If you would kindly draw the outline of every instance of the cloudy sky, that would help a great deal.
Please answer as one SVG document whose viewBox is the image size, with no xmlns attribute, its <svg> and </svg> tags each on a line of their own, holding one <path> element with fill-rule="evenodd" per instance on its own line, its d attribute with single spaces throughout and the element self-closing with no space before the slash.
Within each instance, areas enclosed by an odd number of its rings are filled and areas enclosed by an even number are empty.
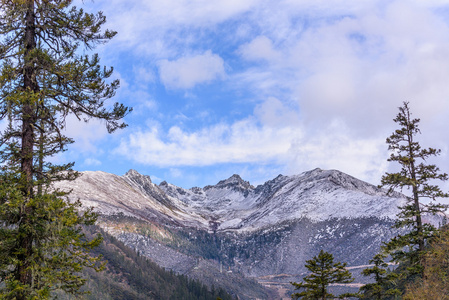
<svg viewBox="0 0 449 300">
<path fill-rule="evenodd" d="M 117 30 L 118 34 L 111 42 L 96 49 L 105 65 L 115 67 L 115 78 L 121 79 L 121 87 L 114 100 L 133 107 L 134 111 L 125 119 L 129 127 L 109 136 L 100 122 L 81 123 L 69 119 L 69 133 L 77 141 L 61 159 L 75 160 L 77 170 L 100 170 L 121 175 L 131 168 L 150 176 L 157 183 L 164 180 L 186 188 L 213 184 L 236 173 L 254 184 L 260 184 L 280 174 L 297 174 L 314 168 L 337 169 L 377 185 L 383 173 L 392 167 L 387 162 L 388 153 L 385 139 L 396 127 L 393 119 L 403 101 L 409 101 L 414 116 L 421 118 L 422 135 L 418 137 L 423 146 L 441 148 L 443 153 L 436 161 L 443 171 L 449 172 L 448 138 L 449 118 L 449 0 L 402 1 L 368 0 L 214 0 L 97 0 L 83 2 L 87 11 L 103 11 L 108 19 L 107 28 Z"/>
</svg>

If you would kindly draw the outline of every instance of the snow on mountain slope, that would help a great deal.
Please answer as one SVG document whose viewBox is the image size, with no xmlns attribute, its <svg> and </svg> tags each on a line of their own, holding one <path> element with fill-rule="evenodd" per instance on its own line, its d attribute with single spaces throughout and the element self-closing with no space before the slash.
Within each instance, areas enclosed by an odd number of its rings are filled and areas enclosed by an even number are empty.
<svg viewBox="0 0 449 300">
<path fill-rule="evenodd" d="M 313 221 L 322 221 L 334 218 L 353 218 L 364 217 L 395 218 L 398 211 L 397 206 L 402 205 L 406 199 L 397 194 L 393 197 L 389 196 L 382 190 L 338 171 L 325 171 L 317 169 L 299 175 L 279 177 L 275 184 L 278 188 L 271 196 L 270 201 L 264 200 L 268 198 L 262 193 L 258 195 L 261 203 L 257 210 L 245 219 L 247 226 L 258 227 L 288 219 L 294 219 L 307 218 Z"/>
<path fill-rule="evenodd" d="M 224 230 L 251 231 L 282 222 L 307 218 L 315 222 L 338 218 L 377 217 L 393 219 L 398 212 L 397 207 L 405 202 L 405 198 L 399 194 L 388 196 L 385 191 L 374 186 L 338 171 L 317 169 L 297 175 L 291 176 L 280 176 L 256 187 L 236 175 L 221 181 L 215 185 L 199 188 L 183 189 L 163 181 L 159 186 L 151 182 L 150 177 L 142 175 L 132 169 L 123 176 L 119 176 L 99 171 L 95 172 L 83 172 L 81 177 L 72 182 L 58 182 L 55 187 L 73 190 L 69 196 L 73 199 L 80 199 L 85 206 L 90 206 L 103 215 L 122 214 L 150 220 L 162 220 L 167 223 L 213 230 Z"/>
<path fill-rule="evenodd" d="M 79 199 L 85 207 L 93 207 L 95 211 L 105 216 L 122 214 L 125 216 L 135 217 L 149 221 L 159 221 L 163 223 L 170 222 L 181 222 L 187 226 L 205 226 L 206 220 L 194 212 L 187 213 L 182 209 L 186 205 L 177 199 L 166 195 L 158 186 L 152 183 L 150 177 L 142 175 L 135 170 L 131 170 L 123 176 L 120 176 L 99 171 L 90 171 L 82 172 L 80 177 L 73 181 L 69 182 L 63 181 L 55 183 L 55 187 L 65 191 L 71 191 L 69 197 L 74 200 Z"/>
<path fill-rule="evenodd" d="M 280 176 L 257 187 L 252 186 L 237 175 L 233 176 L 226 180 L 220 181 L 216 186 L 208 186 L 202 189 L 197 187 L 186 190 L 164 182 L 158 185 L 165 193 L 185 203 L 189 210 L 194 210 L 212 219 L 219 224 L 218 230 L 254 230 L 288 220 L 307 218 L 313 221 L 322 221 L 334 218 L 376 217 L 394 219 L 398 211 L 397 207 L 404 204 L 405 198 L 398 193 L 388 197 L 385 191 L 374 186 L 338 171 L 316 169 L 299 175 L 289 176 Z"/>
<path fill-rule="evenodd" d="M 312 257 L 322 249 L 333 253 L 336 260 L 348 262 L 350 266 L 366 265 L 382 244 L 398 233 L 392 226 L 399 206 L 404 204 L 406 198 L 398 193 L 391 197 L 383 190 L 338 171 L 317 169 L 289 177 L 280 175 L 256 188 L 236 174 L 211 186 L 184 189 L 165 182 L 158 185 L 152 183 L 150 178 L 132 170 L 121 176 L 100 172 L 85 172 L 74 182 L 59 182 L 56 186 L 67 190 L 72 189 L 71 198 L 81 200 L 85 206 L 93 206 L 100 214 L 99 225 L 126 244 L 164 267 L 189 276 L 193 274 L 222 274 L 218 268 L 221 264 L 236 273 L 255 278 L 282 274 L 286 276 L 279 284 L 300 280 L 300 275 L 305 271 L 304 262 Z M 229 284 L 236 285 L 233 277 L 226 276 Z M 199 263 L 199 258 L 210 261 L 207 265 Z"/>
</svg>

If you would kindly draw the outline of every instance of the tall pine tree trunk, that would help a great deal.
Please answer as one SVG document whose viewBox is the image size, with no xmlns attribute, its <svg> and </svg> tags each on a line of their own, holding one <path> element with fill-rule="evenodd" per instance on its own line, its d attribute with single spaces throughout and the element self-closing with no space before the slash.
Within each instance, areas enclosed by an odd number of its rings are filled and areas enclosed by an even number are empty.
<svg viewBox="0 0 449 300">
<path fill-rule="evenodd" d="M 416 185 L 416 171 L 414 163 L 412 159 L 411 166 L 411 177 L 415 184 L 412 188 L 413 194 L 413 200 L 414 210 L 416 215 L 416 219 L 415 224 L 418 237 L 418 247 L 420 256 L 419 257 L 420 265 L 423 265 L 421 260 L 422 260 L 421 256 L 424 252 L 425 248 L 424 247 L 424 242 L 423 227 L 421 215 L 421 210 L 420 206 L 419 199 L 418 189 Z M 424 269 L 422 269 L 421 274 L 421 276 L 424 276 Z"/>
<path fill-rule="evenodd" d="M 418 245 L 420 253 L 424 253 L 424 243 L 423 228 L 421 214 L 419 199 L 418 193 L 416 187 L 413 187 L 414 205 L 416 216 L 416 225 L 418 237 L 419 241 L 418 240 Z"/>
<path fill-rule="evenodd" d="M 35 105 L 32 93 L 37 92 L 38 88 L 36 80 L 35 68 L 33 62 L 32 52 L 36 49 L 35 31 L 34 0 L 27 0 L 26 26 L 25 35 L 25 54 L 24 58 L 25 62 L 23 78 L 24 84 L 23 89 L 28 98 L 23 100 L 22 117 L 22 153 L 21 170 L 26 181 L 24 191 L 28 197 L 32 196 L 33 190 L 33 153 L 34 135 L 33 124 L 35 120 Z"/>
<path fill-rule="evenodd" d="M 36 180 L 37 178 L 37 194 L 38 196 L 42 196 L 43 190 L 43 175 L 44 155 L 44 139 L 45 139 L 43 130 L 45 130 L 45 124 L 43 120 L 41 118 L 40 123 L 40 130 L 41 130 L 38 143 L 39 147 L 38 154 L 38 166 Z"/>
<path fill-rule="evenodd" d="M 36 48 L 35 31 L 34 0 L 26 0 L 26 9 L 25 48 L 23 78 L 23 84 L 25 99 L 23 99 L 22 114 L 21 156 L 21 170 L 23 181 L 23 192 L 25 199 L 30 199 L 33 195 L 33 155 L 34 135 L 33 124 L 35 121 L 35 106 L 33 94 L 38 91 L 36 79 L 35 68 L 33 62 L 32 52 Z M 25 232 L 20 232 L 19 246 L 21 249 L 21 253 L 18 257 L 20 264 L 17 270 L 16 279 L 22 284 L 31 286 L 32 280 L 29 258 L 32 254 L 33 237 L 29 235 L 29 230 L 26 225 L 28 216 L 32 214 L 32 208 L 25 204 L 22 208 L 20 217 L 23 224 L 20 224 Z M 18 299 L 26 299 L 26 295 L 22 295 Z"/>
<path fill-rule="evenodd" d="M 421 210 L 420 207 L 418 190 L 416 178 L 415 157 L 413 146 L 413 132 L 410 128 L 407 135 L 408 139 L 409 150 L 410 168 L 410 173 L 413 183 L 412 191 L 413 193 L 413 204 L 416 216 L 416 226 L 418 237 L 418 246 L 420 253 L 423 253 L 424 249 L 423 224 L 422 226 Z M 410 111 L 408 111 L 406 116 L 408 124 L 412 124 L 411 120 Z"/>
</svg>

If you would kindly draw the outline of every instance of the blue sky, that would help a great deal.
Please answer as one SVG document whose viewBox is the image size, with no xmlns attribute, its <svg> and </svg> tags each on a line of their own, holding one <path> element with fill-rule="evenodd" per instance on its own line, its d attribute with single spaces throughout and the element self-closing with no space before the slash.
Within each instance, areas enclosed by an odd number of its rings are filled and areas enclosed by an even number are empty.
<svg viewBox="0 0 449 300">
<path fill-rule="evenodd" d="M 391 167 L 386 161 L 388 154 L 385 139 L 395 128 L 393 120 L 402 101 L 410 101 L 414 116 L 421 118 L 422 134 L 419 138 L 423 145 L 441 148 L 443 152 L 436 162 L 449 173 L 448 141 L 449 88 L 449 1 L 403 1 L 237 0 L 216 1 L 204 0 L 98 0 L 85 2 L 83 6 L 88 11 L 103 11 L 108 19 L 106 28 L 118 31 L 117 36 L 110 42 L 95 49 L 104 64 L 115 68 L 114 78 L 121 79 L 121 87 L 114 100 L 133 107 L 134 111 L 124 119 L 130 126 L 109 136 L 100 122 L 94 121 L 84 124 L 69 118 L 67 134 L 77 141 L 58 160 L 75 160 L 77 170 L 100 170 L 121 175 L 131 168 L 150 176 L 156 184 L 163 180 L 187 188 L 215 183 L 237 173 L 254 184 L 260 184 L 280 174 L 297 174 L 314 168 L 337 169 L 372 183 L 378 184 L 382 174 Z"/>
</svg>

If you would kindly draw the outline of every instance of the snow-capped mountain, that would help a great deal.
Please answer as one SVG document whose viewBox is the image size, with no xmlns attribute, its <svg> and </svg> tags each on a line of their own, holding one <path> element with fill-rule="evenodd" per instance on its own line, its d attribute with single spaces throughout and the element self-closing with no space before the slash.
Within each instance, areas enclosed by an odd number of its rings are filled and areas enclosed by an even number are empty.
<svg viewBox="0 0 449 300">
<path fill-rule="evenodd" d="M 294 176 L 284 176 L 280 175 L 262 185 L 255 187 L 248 182 L 241 179 L 239 175 L 234 175 L 214 186 L 207 186 L 202 189 L 198 187 L 186 190 L 162 181 L 159 187 L 168 195 L 185 203 L 189 210 L 196 212 L 216 222 L 219 230 L 255 230 L 281 222 L 306 218 L 315 221 L 321 221 L 338 218 L 376 217 L 393 219 L 398 212 L 397 207 L 405 203 L 402 195 L 398 194 L 388 196 L 385 191 L 355 178 L 335 170 L 325 171 L 320 168 Z"/>
<path fill-rule="evenodd" d="M 156 185 L 149 177 L 132 170 L 121 176 L 100 172 L 84 172 L 75 182 L 59 182 L 56 187 L 72 191 L 70 198 L 80 199 L 85 206 L 93 206 L 100 215 L 99 225 L 115 236 L 162 266 L 201 280 L 207 283 L 232 288 L 236 275 L 254 278 L 268 286 L 289 288 L 288 281 L 299 280 L 304 270 L 304 262 L 322 250 L 332 252 L 337 260 L 346 262 L 354 268 L 367 263 L 379 249 L 382 242 L 388 240 L 397 233 L 391 227 L 399 207 L 405 203 L 405 198 L 402 194 L 387 195 L 386 191 L 338 171 L 316 169 L 298 175 L 286 176 L 281 175 L 256 187 L 236 175 L 211 186 L 184 189 L 166 182 Z M 254 293 L 246 298 L 264 298 L 263 293 L 252 287 Z M 234 292 L 245 299 L 239 291 Z M 213 278 L 221 278 L 218 283 Z M 223 278 L 223 267 L 226 271 Z"/>
</svg>

